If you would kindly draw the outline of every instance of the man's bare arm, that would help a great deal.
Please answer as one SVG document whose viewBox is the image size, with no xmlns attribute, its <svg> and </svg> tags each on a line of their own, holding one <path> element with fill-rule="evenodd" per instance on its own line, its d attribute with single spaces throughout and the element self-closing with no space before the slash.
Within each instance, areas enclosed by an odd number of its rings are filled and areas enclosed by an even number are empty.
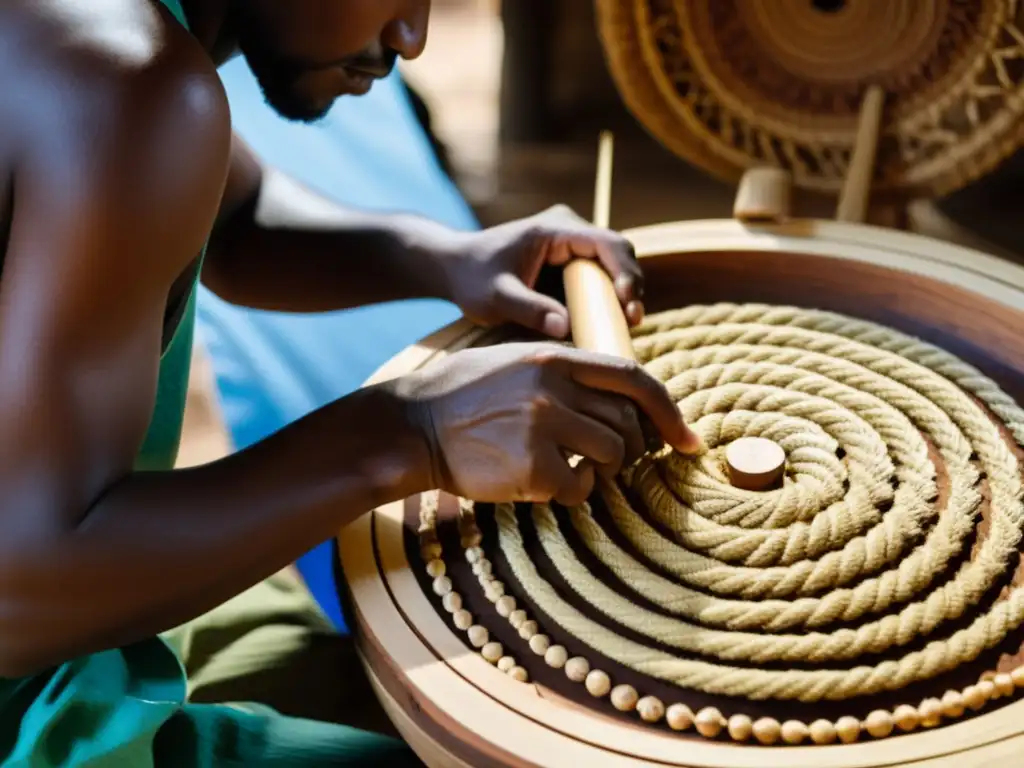
<svg viewBox="0 0 1024 768">
<path fill-rule="evenodd" d="M 253 308 L 292 312 L 328 311 L 407 298 L 448 298 L 444 269 L 445 257 L 464 242 L 467 235 L 417 216 L 356 211 L 338 204 L 304 186 L 278 170 L 264 166 L 236 136 L 224 205 L 204 270 L 204 283 L 225 300 Z"/>
<path fill-rule="evenodd" d="M 15 178 L 15 214 L 0 287 L 0 635 L 0 676 L 23 676 L 68 659 L 147 638 L 202 613 L 279 569 L 373 505 L 417 491 L 430 478 L 428 453 L 401 400 L 386 387 L 365 390 L 316 412 L 253 448 L 202 468 L 142 474 L 132 469 L 153 408 L 168 288 L 196 256 L 214 219 L 225 179 L 230 132 L 224 100 L 215 73 L 176 58 L 181 47 L 170 43 L 156 61 L 135 68 L 129 76 L 90 77 L 88 93 L 77 82 L 62 101 L 63 113 L 26 131 Z"/>
</svg>

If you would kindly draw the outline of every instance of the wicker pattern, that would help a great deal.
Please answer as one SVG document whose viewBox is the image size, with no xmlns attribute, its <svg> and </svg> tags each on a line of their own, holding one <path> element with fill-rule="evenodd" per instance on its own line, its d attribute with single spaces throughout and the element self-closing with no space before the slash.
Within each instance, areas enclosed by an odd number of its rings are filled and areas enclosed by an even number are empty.
<svg viewBox="0 0 1024 768">
<path fill-rule="evenodd" d="M 655 138 L 684 159 L 723 179 L 736 182 L 746 168 L 765 164 L 791 169 L 796 185 L 824 193 L 837 193 L 848 171 L 860 102 L 867 85 L 882 85 L 888 97 L 874 190 L 883 196 L 939 196 L 960 188 L 988 172 L 1017 149 L 1024 134 L 1024 13 L 1018 0 L 639 0 L 596 0 L 599 32 L 613 77 L 628 107 Z"/>
</svg>

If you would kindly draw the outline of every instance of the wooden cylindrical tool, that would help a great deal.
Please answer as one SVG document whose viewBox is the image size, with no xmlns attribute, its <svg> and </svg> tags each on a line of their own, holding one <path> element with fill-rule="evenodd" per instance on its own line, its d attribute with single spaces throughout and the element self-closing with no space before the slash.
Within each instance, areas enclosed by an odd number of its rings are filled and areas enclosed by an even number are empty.
<svg viewBox="0 0 1024 768">
<path fill-rule="evenodd" d="M 566 265 L 563 277 L 573 343 L 579 348 L 634 359 L 635 355 L 625 314 L 611 278 L 597 259 L 575 258 Z M 593 221 L 596 226 L 604 228 L 609 227 L 613 147 L 612 133 L 604 132 L 600 138 Z"/>
</svg>

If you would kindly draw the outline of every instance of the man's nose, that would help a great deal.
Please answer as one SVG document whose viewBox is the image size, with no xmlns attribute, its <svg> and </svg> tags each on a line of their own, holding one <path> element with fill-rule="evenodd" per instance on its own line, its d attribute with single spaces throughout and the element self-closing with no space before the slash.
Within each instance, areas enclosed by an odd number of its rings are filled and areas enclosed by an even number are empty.
<svg viewBox="0 0 1024 768">
<path fill-rule="evenodd" d="M 405 59 L 409 61 L 422 55 L 426 42 L 430 7 L 430 2 L 415 2 L 410 4 L 413 8 L 391 22 L 385 29 L 382 36 L 382 44 L 396 51 Z"/>
</svg>

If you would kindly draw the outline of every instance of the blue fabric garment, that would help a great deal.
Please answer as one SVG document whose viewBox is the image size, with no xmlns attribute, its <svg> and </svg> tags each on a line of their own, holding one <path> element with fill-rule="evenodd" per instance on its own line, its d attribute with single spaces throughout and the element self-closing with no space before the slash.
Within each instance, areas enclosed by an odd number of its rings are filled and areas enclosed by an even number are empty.
<svg viewBox="0 0 1024 768">
<path fill-rule="evenodd" d="M 321 406 L 358 388 L 372 372 L 402 349 L 459 317 L 458 309 L 447 303 L 433 300 L 399 302 L 332 313 L 300 316 L 254 311 L 231 306 L 204 289 L 199 296 L 197 332 L 210 353 L 225 418 L 236 448 L 246 447 Z M 466 231 L 478 226 L 468 205 L 440 168 L 397 75 L 376 84 L 367 96 L 342 99 L 322 122 L 313 126 L 282 121 L 266 104 L 244 60 L 236 59 L 221 68 L 237 132 L 265 162 L 289 173 L 298 180 L 341 203 L 368 210 L 415 213 Z M 325 612 L 344 630 L 333 584 L 331 543 L 327 542 L 301 559 L 299 567 Z M 359 253 L 339 253 L 337 258 L 361 258 Z"/>
</svg>

